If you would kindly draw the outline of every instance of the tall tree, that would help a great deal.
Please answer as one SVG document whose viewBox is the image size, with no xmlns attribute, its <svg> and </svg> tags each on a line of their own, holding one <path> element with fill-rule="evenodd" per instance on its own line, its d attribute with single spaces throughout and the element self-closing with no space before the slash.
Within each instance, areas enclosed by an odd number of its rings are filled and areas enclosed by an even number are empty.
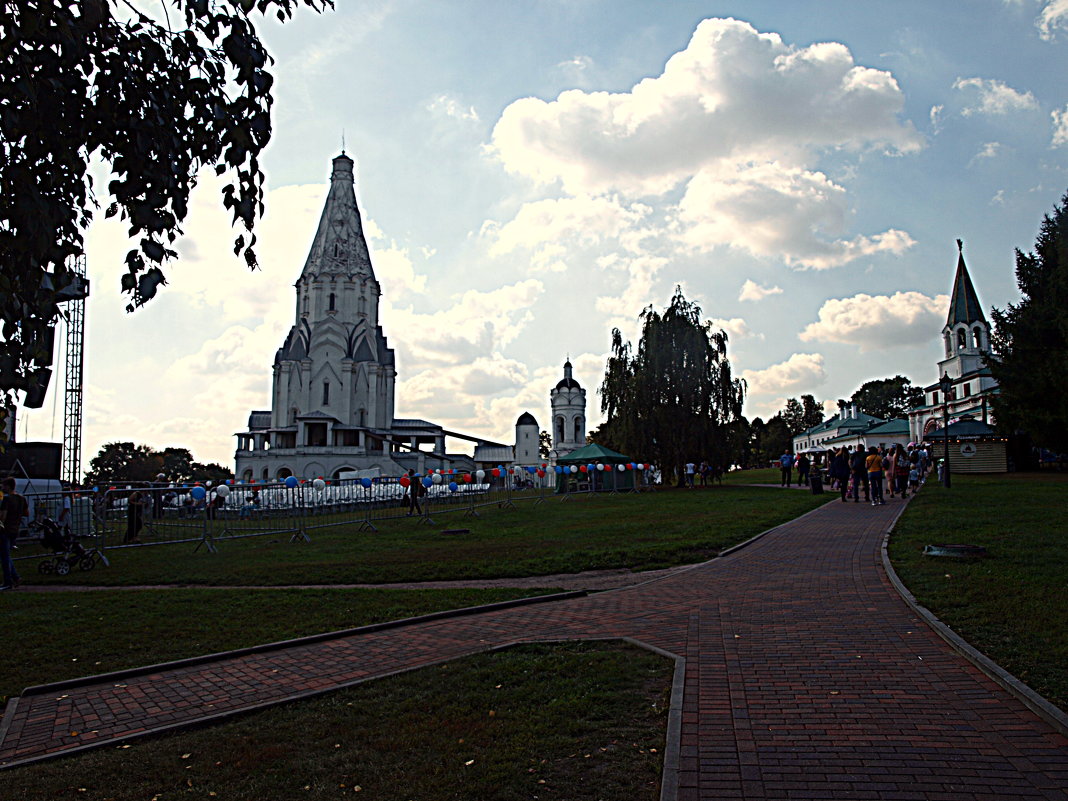
<svg viewBox="0 0 1068 801">
<path fill-rule="evenodd" d="M 77 289 L 71 259 L 84 253 L 83 234 L 99 205 L 88 167 L 97 158 L 112 168 L 106 217 L 117 215 L 128 223 L 128 235 L 137 245 L 127 253 L 120 289 L 130 296 L 128 311 L 150 300 L 165 281 L 161 266 L 178 255 L 171 247 L 187 214 L 189 195 L 201 167 L 212 166 L 231 180 L 223 189 L 223 203 L 247 231 L 236 238 L 234 251 L 256 268 L 252 226 L 262 212 L 263 178 L 258 158 L 270 137 L 273 76 L 265 69 L 270 60 L 251 17 L 256 12 L 286 21 L 301 4 L 319 11 L 332 5 L 332 0 L 162 0 L 156 20 L 123 0 L 0 0 L 0 260 L 0 394 L 12 399 L 14 391 L 39 387 L 51 359 L 53 326 L 64 298 Z"/>
<path fill-rule="evenodd" d="M 1051 214 L 1044 215 L 1032 253 L 1016 252 L 1016 280 L 1022 297 L 1019 303 L 1008 305 L 1005 310 L 991 309 L 995 328 L 992 338 L 993 353 L 987 364 L 1000 385 L 992 403 L 998 427 L 1008 432 L 1027 431 L 1035 444 L 1060 452 L 1068 452 L 1068 296 L 1068 196 L 1067 192 Z"/>
<path fill-rule="evenodd" d="M 801 396 L 803 411 L 802 420 L 803 426 L 802 430 L 806 430 L 823 422 L 825 417 L 823 405 L 815 400 L 814 395 L 806 394 Z"/>
<path fill-rule="evenodd" d="M 795 436 L 800 433 L 805 429 L 804 420 L 804 410 L 801 402 L 794 398 L 789 398 L 784 408 L 779 414 L 786 426 L 791 436 Z"/>
<path fill-rule="evenodd" d="M 913 386 L 908 378 L 900 375 L 889 378 L 865 382 L 851 397 L 850 402 L 857 404 L 860 411 L 878 418 L 887 420 L 906 417 L 909 410 L 923 403 L 923 388 Z"/>
<path fill-rule="evenodd" d="M 551 437 L 546 430 L 539 431 L 539 454 L 541 458 L 545 459 L 549 458 L 552 447 L 552 442 Z"/>
<path fill-rule="evenodd" d="M 727 333 L 713 328 L 711 322 L 701 322 L 701 308 L 684 297 L 678 286 L 667 309 L 660 314 L 650 306 L 641 313 L 642 331 L 636 352 L 624 341 L 618 329 L 612 331 L 612 352 L 600 390 L 601 408 L 607 419 L 598 436 L 621 452 L 655 462 L 665 475 L 682 476 L 685 463 L 710 458 L 728 464 L 731 460 L 726 451 L 726 425 L 740 418 L 745 391 L 744 381 L 733 378 L 727 355 Z"/>
<path fill-rule="evenodd" d="M 89 485 L 99 485 L 130 481 L 153 481 L 163 467 L 163 457 L 146 445 L 136 445 L 131 442 L 112 442 L 104 445 L 98 454 L 91 460 L 89 470 L 85 476 L 85 483 Z"/>
</svg>

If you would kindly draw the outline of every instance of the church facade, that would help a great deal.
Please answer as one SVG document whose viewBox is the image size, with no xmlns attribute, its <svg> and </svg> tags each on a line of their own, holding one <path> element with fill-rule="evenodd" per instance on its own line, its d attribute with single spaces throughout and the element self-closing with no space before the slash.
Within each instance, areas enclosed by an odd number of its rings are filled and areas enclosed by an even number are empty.
<svg viewBox="0 0 1068 801">
<path fill-rule="evenodd" d="M 990 329 L 963 257 L 963 243 L 957 239 L 959 255 L 951 296 L 947 321 L 941 332 L 943 358 L 938 361 L 936 382 L 924 387 L 924 404 L 909 411 L 909 428 L 911 440 L 918 442 L 929 438 L 932 433 L 942 427 L 944 415 L 952 422 L 966 415 L 993 426 L 990 397 L 998 392 L 997 384 L 984 360 L 984 353 L 990 350 Z M 949 389 L 948 395 L 944 394 L 940 380 L 944 376 Z"/>
<path fill-rule="evenodd" d="M 355 195 L 353 160 L 343 153 L 333 160 L 329 191 L 309 254 L 295 286 L 294 323 L 273 361 L 271 409 L 250 412 L 247 430 L 237 434 L 235 475 L 242 480 L 278 480 L 288 476 L 336 478 L 347 471 L 367 471 L 396 476 L 410 467 L 419 470 L 451 466 L 445 451 L 445 431 L 426 420 L 394 418 L 396 361 L 378 318 L 381 287 L 375 276 Z"/>
</svg>

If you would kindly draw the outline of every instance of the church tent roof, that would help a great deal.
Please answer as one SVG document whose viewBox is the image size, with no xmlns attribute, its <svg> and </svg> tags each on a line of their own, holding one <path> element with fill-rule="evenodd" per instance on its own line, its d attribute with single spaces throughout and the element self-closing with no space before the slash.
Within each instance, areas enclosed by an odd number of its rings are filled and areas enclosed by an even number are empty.
<svg viewBox="0 0 1068 801">
<path fill-rule="evenodd" d="M 964 261 L 962 250 L 963 242 L 958 239 L 959 258 L 951 298 L 947 326 L 951 327 L 959 323 L 969 324 L 978 321 L 986 322 L 984 314 Z"/>
<path fill-rule="evenodd" d="M 622 454 L 597 443 L 591 443 L 557 459 L 557 463 L 564 464 L 574 464 L 595 462 L 616 464 L 631 462 L 630 458 Z"/>
</svg>

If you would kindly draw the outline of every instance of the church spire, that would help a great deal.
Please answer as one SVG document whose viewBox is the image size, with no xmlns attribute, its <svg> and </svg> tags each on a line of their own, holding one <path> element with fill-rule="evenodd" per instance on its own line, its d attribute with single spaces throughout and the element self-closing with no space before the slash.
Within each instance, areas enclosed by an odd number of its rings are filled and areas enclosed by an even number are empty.
<svg viewBox="0 0 1068 801">
<path fill-rule="evenodd" d="M 302 280 L 325 274 L 345 276 L 365 276 L 373 279 L 374 275 L 356 201 L 354 186 L 353 160 L 343 153 L 334 159 L 330 186 L 320 221 L 301 275 Z"/>
<path fill-rule="evenodd" d="M 961 239 L 957 239 L 959 257 L 950 302 L 949 314 L 946 325 L 947 329 L 959 323 L 969 324 L 977 321 L 986 322 L 978 297 L 971 280 L 963 258 L 963 243 Z"/>
</svg>

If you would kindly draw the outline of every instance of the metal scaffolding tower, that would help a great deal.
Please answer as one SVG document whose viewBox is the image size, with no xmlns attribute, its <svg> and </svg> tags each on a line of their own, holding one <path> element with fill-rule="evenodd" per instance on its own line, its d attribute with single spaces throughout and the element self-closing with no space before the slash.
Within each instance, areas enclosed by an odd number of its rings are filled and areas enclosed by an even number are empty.
<svg viewBox="0 0 1068 801">
<path fill-rule="evenodd" d="M 79 484 L 81 479 L 84 337 L 85 304 L 88 293 L 88 283 L 85 279 L 85 259 L 83 255 L 76 258 L 70 265 L 71 272 L 80 277 L 80 286 L 84 287 L 84 291 L 75 293 L 65 304 L 67 319 L 66 344 L 66 371 L 62 478 L 72 484 Z"/>
</svg>

